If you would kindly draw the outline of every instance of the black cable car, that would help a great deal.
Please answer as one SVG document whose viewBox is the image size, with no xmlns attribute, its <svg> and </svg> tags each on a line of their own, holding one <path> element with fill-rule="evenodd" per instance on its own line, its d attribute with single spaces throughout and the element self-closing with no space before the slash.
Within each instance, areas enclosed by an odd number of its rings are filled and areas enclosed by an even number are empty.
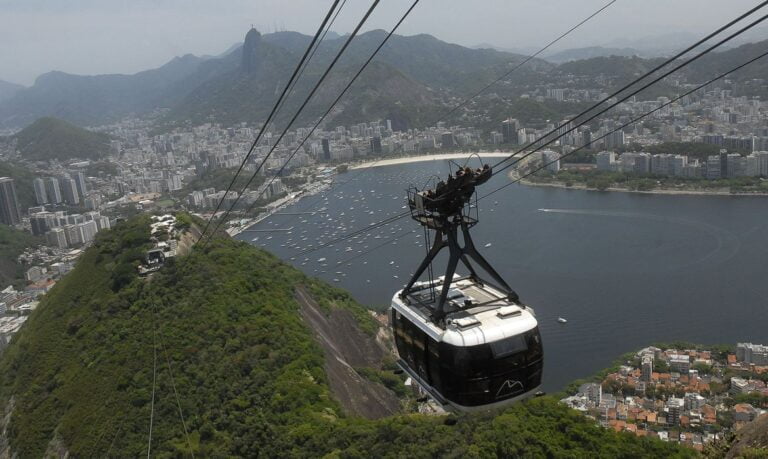
<svg viewBox="0 0 768 459">
<path fill-rule="evenodd" d="M 439 403 L 447 408 L 462 411 L 494 409 L 534 395 L 540 388 L 543 364 L 543 348 L 534 311 L 520 302 L 517 295 L 477 251 L 468 230 L 477 223 L 477 204 L 470 204 L 475 194 L 475 186 L 488 180 L 492 174 L 488 165 L 476 170 L 460 167 L 458 173 L 430 190 L 421 191 L 413 187 L 408 192 L 408 201 L 412 217 L 425 228 L 425 235 L 431 245 L 425 258 L 404 289 L 396 293 L 391 304 L 390 317 L 401 368 Z M 432 263 L 437 254 L 445 247 L 449 247 L 449 259 L 444 276 L 432 280 Z M 493 278 L 493 284 L 479 277 L 473 262 Z M 469 272 L 467 277 L 458 277 L 455 271 L 460 261 Z M 431 278 L 425 282 L 418 280 L 427 270 Z M 435 232 L 434 242 L 429 241 L 430 230 Z"/>
</svg>

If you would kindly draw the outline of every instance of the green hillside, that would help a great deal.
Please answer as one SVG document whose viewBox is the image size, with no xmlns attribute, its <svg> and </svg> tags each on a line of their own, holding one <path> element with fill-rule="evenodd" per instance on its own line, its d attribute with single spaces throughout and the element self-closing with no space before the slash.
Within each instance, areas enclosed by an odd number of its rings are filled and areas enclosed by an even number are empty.
<svg viewBox="0 0 768 459">
<path fill-rule="evenodd" d="M 23 281 L 24 275 L 22 266 L 16 262 L 19 255 L 23 252 L 25 248 L 39 244 L 39 239 L 26 232 L 17 230 L 9 226 L 0 224 L 0 289 L 10 284 Z"/>
<path fill-rule="evenodd" d="M 29 160 L 49 160 L 53 159 L 66 160 L 77 158 L 82 159 L 97 159 L 107 155 L 109 148 L 109 137 L 104 134 L 91 132 L 59 119 L 44 116 L 25 128 L 14 136 L 17 140 L 17 147 L 24 159 Z"/>
<path fill-rule="evenodd" d="M 373 421 L 346 415 L 329 389 L 323 353 L 299 315 L 293 291 L 303 284 L 323 309 L 346 308 L 371 331 L 373 320 L 345 292 L 311 279 L 267 253 L 240 242 L 222 238 L 167 266 L 148 281 L 137 278 L 133 268 L 149 239 L 148 218 L 143 215 L 98 236 L 97 243 L 84 254 L 73 271 L 48 294 L 0 360 L 0 407 L 12 408 L 7 439 L 14 455 L 29 457 L 68 453 L 74 457 L 136 457 L 147 454 L 153 387 L 153 350 L 157 349 L 157 374 L 151 455 L 178 458 L 192 452 L 199 457 L 490 457 L 494 456 L 651 457 L 692 456 L 693 452 L 668 444 L 606 430 L 547 396 L 516 406 L 494 417 L 461 417 L 454 426 L 435 416 L 401 415 Z"/>
</svg>

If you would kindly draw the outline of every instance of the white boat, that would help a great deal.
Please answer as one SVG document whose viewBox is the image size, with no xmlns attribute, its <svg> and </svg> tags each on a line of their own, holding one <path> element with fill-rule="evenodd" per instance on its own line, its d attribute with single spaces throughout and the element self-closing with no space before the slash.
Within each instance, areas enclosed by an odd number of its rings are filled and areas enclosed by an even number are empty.
<svg viewBox="0 0 768 459">
<path fill-rule="evenodd" d="M 492 243 L 488 242 L 490 243 L 486 243 L 484 247 L 487 248 L 492 246 Z"/>
<path fill-rule="evenodd" d="M 557 321 L 560 323 L 567 323 L 567 320 L 565 319 L 566 318 L 558 317 Z"/>
</svg>

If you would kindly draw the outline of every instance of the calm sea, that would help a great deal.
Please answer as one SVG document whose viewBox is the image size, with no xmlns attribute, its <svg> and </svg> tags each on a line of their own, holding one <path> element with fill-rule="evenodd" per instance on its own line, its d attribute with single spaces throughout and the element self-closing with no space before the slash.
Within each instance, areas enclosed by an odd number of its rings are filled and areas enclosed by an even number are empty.
<svg viewBox="0 0 768 459">
<path fill-rule="evenodd" d="M 480 202 L 480 222 L 472 232 L 478 247 L 526 303 L 536 310 L 545 346 L 544 390 L 557 391 L 574 379 L 587 376 L 609 365 L 620 354 L 660 341 L 684 340 L 702 343 L 768 342 L 768 197 L 673 196 L 577 191 L 514 185 Z M 410 183 L 421 186 L 434 176 L 447 173 L 448 161 L 440 161 L 372 168 L 361 172 L 353 171 L 336 177 L 341 184 L 325 198 L 322 194 L 304 198 L 283 213 L 325 210 L 311 215 L 274 215 L 252 229 L 279 231 L 243 233 L 238 237 L 273 252 L 307 273 L 349 290 L 359 302 L 379 309 L 385 307 L 425 255 L 423 230 L 409 218 L 357 238 L 298 258 L 295 253 L 311 244 L 325 241 L 404 211 L 405 190 Z M 501 174 L 477 190 L 482 195 L 508 181 Z M 557 323 L 558 316 L 567 319 L 567 324 Z M 385 245 L 392 237 L 401 237 Z"/>
</svg>

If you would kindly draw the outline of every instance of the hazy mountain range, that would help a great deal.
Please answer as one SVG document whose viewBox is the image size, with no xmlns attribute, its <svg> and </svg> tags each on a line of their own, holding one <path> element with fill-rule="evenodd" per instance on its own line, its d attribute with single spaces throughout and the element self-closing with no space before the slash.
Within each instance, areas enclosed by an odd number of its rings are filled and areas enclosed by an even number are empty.
<svg viewBox="0 0 768 459">
<path fill-rule="evenodd" d="M 162 128 L 189 122 L 195 124 L 211 121 L 227 124 L 263 121 L 312 37 L 294 32 L 279 32 L 263 35 L 252 29 L 242 44 L 234 46 L 221 55 L 200 57 L 192 55 L 177 57 L 161 67 L 129 75 L 121 74 L 86 76 L 53 71 L 40 76 L 29 89 L 0 81 L 0 128 L 21 128 L 41 117 L 52 116 L 83 126 L 106 124 L 132 114 L 143 114 L 159 108 L 169 109 L 160 122 Z M 400 129 L 432 122 L 444 107 L 475 91 L 524 59 L 524 55 L 492 49 L 474 49 L 444 42 L 429 35 L 402 36 L 394 35 L 332 113 L 328 122 L 338 124 L 385 118 L 391 119 L 395 128 Z M 632 69 L 650 68 L 655 59 L 639 59 L 643 54 L 634 47 L 608 48 L 594 47 L 560 51 L 547 58 L 560 64 L 535 59 L 513 75 L 513 83 L 493 88 L 506 97 L 513 96 L 515 88 L 524 84 L 537 85 L 561 73 L 558 65 L 565 65 L 563 70 L 630 77 L 622 70 L 630 60 Z M 385 31 L 377 30 L 362 34 L 354 40 L 297 122 L 297 126 L 306 125 L 315 120 L 329 105 L 362 63 L 385 36 Z M 345 38 L 334 34 L 322 42 L 282 113 L 290 113 L 299 105 L 343 43 Z M 725 68 L 719 64 L 735 62 L 762 46 L 763 42 L 707 56 L 687 72 L 690 77 L 709 76 L 709 68 Z M 505 108 L 492 106 L 502 101 L 489 99 L 488 113 L 492 114 Z M 765 64 L 752 66 L 749 74 L 764 75 Z M 285 123 L 288 114 L 277 120 Z"/>
<path fill-rule="evenodd" d="M 20 85 L 2 80 L 0 80 L 0 102 L 8 99 L 15 95 L 20 90 L 24 89 L 24 87 Z"/>
</svg>

